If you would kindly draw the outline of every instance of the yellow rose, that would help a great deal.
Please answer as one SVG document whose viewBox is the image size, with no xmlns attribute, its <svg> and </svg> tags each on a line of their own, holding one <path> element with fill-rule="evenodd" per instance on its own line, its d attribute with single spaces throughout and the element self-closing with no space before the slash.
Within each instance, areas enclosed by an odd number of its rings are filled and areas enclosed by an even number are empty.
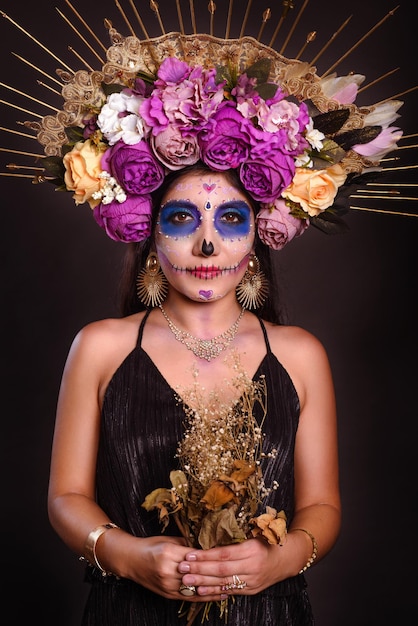
<svg viewBox="0 0 418 626">
<path fill-rule="evenodd" d="M 326 169 L 317 170 L 305 168 L 297 168 L 291 184 L 282 192 L 282 196 L 300 204 L 303 210 L 312 217 L 316 216 L 332 205 L 339 188 L 346 181 L 346 175 L 343 169 L 338 163 Z"/>
<path fill-rule="evenodd" d="M 93 208 L 101 201 L 92 199 L 92 194 L 100 190 L 103 186 L 105 181 L 99 177 L 102 171 L 101 164 L 101 158 L 107 147 L 104 143 L 97 146 L 89 140 L 76 143 L 73 149 L 64 156 L 63 161 L 65 168 L 64 182 L 68 190 L 74 192 L 73 198 L 78 205 L 88 201 L 91 208 Z"/>
</svg>

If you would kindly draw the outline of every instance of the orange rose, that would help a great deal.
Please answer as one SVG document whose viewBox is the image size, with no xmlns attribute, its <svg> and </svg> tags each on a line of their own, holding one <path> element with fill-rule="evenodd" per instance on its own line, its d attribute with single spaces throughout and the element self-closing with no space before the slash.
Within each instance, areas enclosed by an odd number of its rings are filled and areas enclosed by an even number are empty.
<svg viewBox="0 0 418 626">
<path fill-rule="evenodd" d="M 99 177 L 102 171 L 101 164 L 101 158 L 107 147 L 104 143 L 97 146 L 89 140 L 84 142 L 82 141 L 76 143 L 73 149 L 63 157 L 63 162 L 65 169 L 64 181 L 68 190 L 74 192 L 73 198 L 77 205 L 81 204 L 88 201 L 92 209 L 101 201 L 92 199 L 92 194 L 100 190 L 106 182 Z"/>
<path fill-rule="evenodd" d="M 319 170 L 304 168 L 297 168 L 291 184 L 282 192 L 282 197 L 287 198 L 301 205 L 302 209 L 311 217 L 315 217 L 332 205 L 339 188 L 346 181 L 346 175 L 343 169 L 338 163 L 326 169 Z"/>
</svg>

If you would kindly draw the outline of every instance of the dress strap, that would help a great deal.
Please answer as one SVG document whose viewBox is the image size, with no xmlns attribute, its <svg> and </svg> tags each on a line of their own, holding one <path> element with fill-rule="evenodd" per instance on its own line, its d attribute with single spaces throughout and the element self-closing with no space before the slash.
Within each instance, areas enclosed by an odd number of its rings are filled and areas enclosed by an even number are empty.
<svg viewBox="0 0 418 626">
<path fill-rule="evenodd" d="M 269 341 L 266 329 L 264 324 L 261 318 L 258 318 L 263 333 L 266 346 L 267 353 L 271 353 L 271 350 Z"/>
<path fill-rule="evenodd" d="M 137 344 L 135 345 L 140 346 L 141 346 L 142 341 L 143 331 L 145 324 L 146 321 L 152 309 L 148 309 L 141 322 L 138 333 Z"/>
</svg>

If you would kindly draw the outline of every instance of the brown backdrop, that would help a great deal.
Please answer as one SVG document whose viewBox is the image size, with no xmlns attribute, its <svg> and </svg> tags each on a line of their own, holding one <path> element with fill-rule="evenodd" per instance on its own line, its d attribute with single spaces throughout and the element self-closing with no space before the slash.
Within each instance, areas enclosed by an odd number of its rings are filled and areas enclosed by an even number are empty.
<svg viewBox="0 0 418 626">
<path fill-rule="evenodd" d="M 293 321 L 315 333 L 327 347 L 333 369 L 338 402 L 342 492 L 344 512 L 341 536 L 330 556 L 307 573 L 318 626 L 385 626 L 408 623 L 417 610 L 416 582 L 417 544 L 415 438 L 417 377 L 416 284 L 418 218 L 351 212 L 347 217 L 351 232 L 331 238 L 312 229 L 277 256 Z M 116 315 L 114 296 L 124 247 L 107 239 L 85 206 L 76 208 L 70 196 L 57 193 L 47 184 L 35 187 L 26 179 L 0 178 L 2 231 L 1 259 L 2 279 L 2 421 L 1 454 L 2 580 L 3 606 L 9 610 L 8 626 L 20 625 L 36 619 L 45 626 L 78 626 L 86 590 L 83 580 L 83 567 L 51 530 L 46 513 L 46 495 L 55 406 L 63 365 L 72 339 L 81 326 L 95 319 Z M 398 66 L 402 69 L 370 91 L 373 103 L 416 85 L 416 25 L 407 2 L 339 66 L 338 73 L 365 73 L 368 82 Z M 349 15 L 354 14 L 349 25 L 318 66 L 322 72 L 396 6 L 391 0 L 337 2 L 311 0 L 284 54 L 296 56 L 310 30 L 319 32 L 306 57 L 309 61 Z M 10 56 L 9 49 L 52 72 L 57 64 L 5 20 L 0 21 L 1 80 L 46 101 L 52 97 L 36 84 L 37 74 Z M 3 0 L 1 8 L 39 39 L 78 67 L 79 62 L 65 52 L 67 43 L 74 41 L 72 32 L 57 15 L 50 1 Z M 126 33 L 113 3 L 82 3 L 74 0 L 74 4 L 105 41 L 100 18 L 107 16 Z M 407 95 L 400 122 L 407 135 L 417 130 L 417 91 Z M 0 126 L 12 127 L 14 120 L 29 117 L 0 104 Z M 258 33 L 260 12 L 270 4 L 261 0 L 253 7 L 249 24 Z M 207 29 L 206 1 L 196 1 L 198 20 Z M 0 152 L 1 168 L 9 161 L 22 162 L 22 158 Z M 0 131 L 0 147 L 12 145 L 12 136 Z M 22 150 L 38 151 L 36 142 L 18 143 Z M 163 13 L 168 5 L 173 14 L 174 0 L 159 1 Z M 39 107 L 17 97 L 23 107 L 37 111 Z M 144 19 L 149 17 L 148 2 L 140 2 Z M 217 0 L 219 14 L 227 8 L 227 1 Z M 276 22 L 273 18 L 266 26 L 266 32 L 273 32 Z M 416 209 L 416 203 L 404 202 L 402 210 Z M 16 99 L 2 88 L 0 99 Z M 240 0 L 235 10 L 243 12 L 244 1 Z M 287 30 L 276 40 L 279 48 Z M 418 181 L 413 169 L 407 178 Z M 303 3 L 295 1 L 294 15 Z M 182 0 L 185 16 L 189 4 Z M 158 24 L 152 15 L 154 33 Z M 367 91 L 361 101 L 367 105 Z M 11 68 L 20 69 L 18 78 Z"/>
</svg>

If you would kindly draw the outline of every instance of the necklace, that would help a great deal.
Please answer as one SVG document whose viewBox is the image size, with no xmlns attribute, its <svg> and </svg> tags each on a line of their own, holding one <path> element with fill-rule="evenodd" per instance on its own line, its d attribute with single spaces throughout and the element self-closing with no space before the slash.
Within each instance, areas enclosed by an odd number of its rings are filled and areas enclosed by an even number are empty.
<svg viewBox="0 0 418 626">
<path fill-rule="evenodd" d="M 218 335 L 210 339 L 200 339 L 192 335 L 188 332 L 180 330 L 171 320 L 165 311 L 162 305 L 158 305 L 161 311 L 168 324 L 171 331 L 177 340 L 184 345 L 190 350 L 199 358 L 209 361 L 219 356 L 220 353 L 226 349 L 236 336 L 239 324 L 245 312 L 245 308 L 242 308 L 239 316 L 229 329 Z"/>
</svg>

